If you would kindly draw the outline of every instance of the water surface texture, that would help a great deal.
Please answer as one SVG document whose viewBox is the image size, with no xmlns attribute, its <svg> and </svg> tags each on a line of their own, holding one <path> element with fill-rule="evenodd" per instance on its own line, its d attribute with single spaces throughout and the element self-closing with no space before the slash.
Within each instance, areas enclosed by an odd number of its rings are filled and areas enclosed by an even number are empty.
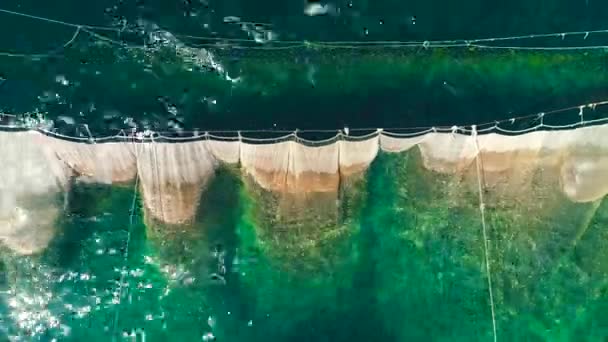
<svg viewBox="0 0 608 342">
<path fill-rule="evenodd" d="M 306 15 L 306 10 L 311 4 L 303 0 L 268 1 L 261 4 L 242 1 L 96 1 L 94 5 L 65 0 L 58 5 L 42 5 L 35 1 L 3 1 L 3 8 L 77 24 L 103 26 L 80 31 L 72 43 L 63 48 L 76 32 L 75 27 L 0 12 L 0 51 L 51 56 L 27 58 L 0 56 L 0 110 L 11 113 L 40 113 L 52 120 L 55 128 L 78 135 L 70 125 L 87 124 L 94 134 L 136 126 L 140 129 L 170 130 L 189 129 L 332 129 L 344 127 L 408 127 L 479 123 L 601 100 L 606 96 L 605 49 L 559 50 L 490 49 L 470 46 L 425 48 L 424 42 L 451 39 L 466 40 L 550 33 L 555 36 L 501 41 L 485 41 L 482 45 L 509 47 L 545 47 L 606 46 L 607 33 L 592 31 L 605 29 L 605 5 L 595 1 L 515 1 L 500 5 L 471 0 L 454 4 L 443 1 L 367 1 L 319 2 L 336 10 L 326 15 Z M 359 44 L 380 41 L 417 41 L 413 46 L 375 45 L 363 47 Z M 359 43 L 321 45 L 317 42 Z"/>
</svg>

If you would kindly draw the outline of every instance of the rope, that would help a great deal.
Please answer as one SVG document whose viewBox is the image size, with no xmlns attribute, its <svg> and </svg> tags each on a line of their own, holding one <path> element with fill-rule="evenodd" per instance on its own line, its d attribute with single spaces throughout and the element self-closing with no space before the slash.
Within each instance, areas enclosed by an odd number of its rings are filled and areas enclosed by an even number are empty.
<svg viewBox="0 0 608 342">
<path fill-rule="evenodd" d="M 493 333 L 493 338 L 494 342 L 497 342 L 497 330 L 494 299 L 493 294 L 491 271 L 490 262 L 488 241 L 485 214 L 485 204 L 483 195 L 482 176 L 483 178 L 482 169 L 483 167 L 481 163 L 479 146 L 477 138 L 477 131 L 476 126 L 472 126 L 472 137 L 474 140 L 476 152 L 476 165 L 478 185 L 479 201 L 480 205 L 479 206 L 481 218 L 484 245 L 485 262 L 489 297 L 491 310 L 491 314 Z"/>
<path fill-rule="evenodd" d="M 545 51 L 566 51 L 589 50 L 608 49 L 608 45 L 579 46 L 555 47 L 550 47 L 532 46 L 528 47 L 520 46 L 500 46 L 480 45 L 475 44 L 470 46 L 473 47 L 483 49 L 495 49 L 518 50 Z"/>
<path fill-rule="evenodd" d="M 475 124 L 477 134 L 496 132 L 511 134 L 523 134 L 543 128 L 554 129 L 565 129 L 608 122 L 608 117 L 584 121 L 583 113 L 586 108 L 594 110 L 599 106 L 608 105 L 608 100 L 596 102 L 547 111 L 479 124 Z M 132 135 L 137 136 L 137 142 L 151 142 L 150 133 L 165 140 L 177 142 L 207 140 L 230 141 L 240 140 L 260 143 L 281 141 L 292 138 L 295 130 L 250 129 L 252 130 L 225 130 L 205 131 L 204 135 L 200 135 L 201 130 L 184 131 L 180 134 L 193 134 L 189 136 L 173 137 L 169 135 L 176 132 L 157 132 L 147 131 L 141 132 L 133 131 Z M 413 127 L 389 127 L 380 130 L 376 127 L 369 127 L 349 128 L 350 132 L 372 132 L 358 136 L 349 135 L 346 140 L 363 140 L 372 136 L 379 135 L 396 138 L 418 137 L 431 132 L 437 132 L 454 133 L 455 127 L 457 133 L 473 134 L 473 131 L 465 126 L 459 126 L 455 126 Z M 10 130 L 36 131 L 45 135 L 65 140 L 80 142 L 91 142 L 91 137 L 69 136 L 40 127 L 30 127 L 26 125 L 0 125 L 0 129 Z M 554 125 L 546 124 L 544 120 L 548 115 L 555 115 L 573 110 L 578 110 L 581 121 L 565 125 Z M 516 121 L 534 119 L 539 120 L 540 124 L 519 130 L 512 130 L 501 127 L 501 123 L 514 125 Z M 115 140 L 123 141 L 126 137 L 122 130 L 117 134 L 101 137 L 93 137 L 98 143 Z M 282 136 L 271 138 L 264 138 L 244 137 L 240 133 L 288 133 Z M 297 129 L 297 133 L 317 133 L 340 132 L 340 129 L 313 129 L 301 130 Z M 298 137 L 298 139 L 310 143 L 317 143 L 331 140 L 336 138 L 330 138 L 318 141 L 309 140 Z M 221 136 L 213 133 L 233 134 L 233 136 Z M 0 113 L 3 116 L 17 116 L 13 114 Z M 479 130 L 480 126 L 489 126 Z M 404 133 L 400 131 L 414 131 Z"/>
<path fill-rule="evenodd" d="M 101 26 L 97 26 L 78 24 L 71 23 L 67 22 L 34 15 L 3 9 L 0 9 L 0 12 L 12 15 L 26 17 L 32 19 L 58 24 L 66 26 L 74 27 L 79 28 L 86 28 L 98 30 L 105 30 L 118 31 L 118 29 L 116 28 Z"/>
<path fill-rule="evenodd" d="M 360 141 L 365 140 L 376 137 L 382 134 L 382 132 L 376 128 L 376 129 L 373 130 L 375 131 L 368 134 L 361 136 L 353 136 L 342 134 L 344 138 L 345 141 Z"/>
<path fill-rule="evenodd" d="M 332 143 L 338 140 L 340 133 L 337 133 L 337 134 L 329 138 L 328 138 L 321 140 L 312 140 L 306 139 L 296 135 L 297 140 L 295 141 L 303 145 L 309 145 L 313 146 L 324 145 Z"/>
<path fill-rule="evenodd" d="M 240 141 L 243 142 L 271 142 L 286 141 L 295 136 L 294 133 L 290 133 L 290 134 L 274 138 L 255 138 L 240 136 Z"/>
<path fill-rule="evenodd" d="M 608 49 L 608 45 L 574 46 L 561 47 L 523 46 L 507 46 L 487 45 L 466 43 L 456 43 L 450 44 L 425 42 L 421 43 L 413 42 L 393 42 L 385 44 L 376 44 L 372 45 L 364 44 L 336 44 L 332 42 L 280 41 L 273 41 L 273 44 L 290 44 L 282 46 L 247 46 L 228 44 L 225 48 L 247 50 L 288 50 L 300 48 L 308 48 L 312 47 L 338 49 L 366 49 L 389 48 L 412 48 L 416 47 L 431 48 L 447 48 L 470 47 L 484 49 L 518 50 L 547 51 L 593 50 L 604 49 Z M 81 29 L 97 39 L 128 49 L 149 50 L 155 50 L 156 48 L 143 45 L 136 45 L 116 40 L 88 29 L 83 28 Z M 222 46 L 215 43 L 209 44 L 194 44 L 193 47 L 198 48 L 221 48 Z M 228 43 L 241 42 L 242 38 L 235 41 L 231 38 L 226 38 L 221 41 Z M 17 57 L 28 57 L 28 54 L 22 54 Z M 251 42 L 249 39 L 245 42 Z M 179 38 L 181 36 L 175 35 Z"/>
<path fill-rule="evenodd" d="M 419 132 L 409 133 L 402 133 L 390 132 L 391 129 L 388 129 L 389 131 L 386 129 L 381 132 L 381 134 L 389 137 L 398 138 L 403 138 L 416 137 L 424 135 L 428 133 L 433 132 L 433 128 L 429 128 Z"/>
<path fill-rule="evenodd" d="M 114 341 L 116 341 L 116 331 L 120 315 L 120 306 L 122 299 L 123 295 L 125 278 L 127 273 L 126 268 L 127 269 L 129 248 L 131 236 L 131 231 L 134 224 L 134 219 L 136 206 L 136 202 L 139 182 L 139 172 L 138 170 L 135 177 L 135 181 L 133 189 L 132 203 L 129 215 L 129 222 L 127 232 L 127 237 L 125 251 L 125 259 L 123 267 L 121 273 L 119 288 L 119 299 L 116 308 L 114 319 L 112 339 Z"/>
<path fill-rule="evenodd" d="M 210 132 L 206 132 L 207 141 L 208 140 L 227 141 L 238 141 L 240 140 L 240 136 L 234 137 L 229 137 L 221 136 L 210 134 Z"/>
<path fill-rule="evenodd" d="M 526 133 L 537 130 L 537 129 L 540 125 L 536 126 L 534 126 L 526 129 L 520 130 L 512 130 L 504 129 L 498 126 L 496 126 L 496 130 L 504 133 L 515 134 L 519 134 Z"/>
<path fill-rule="evenodd" d="M 55 53 L 59 50 L 65 49 L 71 45 L 76 39 L 82 30 L 81 27 L 77 27 L 74 33 L 70 39 L 65 43 L 61 46 L 50 51 L 51 52 L 36 54 L 25 54 L 21 53 L 1 52 L 0 50 L 0 56 L 11 57 L 17 57 L 40 58 L 45 58 L 50 56 Z"/>
<path fill-rule="evenodd" d="M 271 40 L 272 44 L 296 44 L 292 46 L 277 47 L 273 46 L 231 46 L 231 48 L 244 49 L 261 49 L 265 50 L 288 49 L 313 46 L 344 49 L 348 48 L 352 49 L 386 47 L 413 47 L 436 48 L 471 47 L 486 49 L 538 50 L 577 50 L 600 49 L 608 48 L 606 45 L 596 46 L 584 46 L 548 47 L 532 46 L 509 46 L 487 45 L 487 43 L 555 37 L 563 39 L 567 36 L 583 36 L 583 40 L 587 39 L 590 34 L 608 34 L 608 29 L 599 29 L 601 30 L 573 31 L 552 33 L 532 34 L 515 36 L 469 39 L 440 40 L 412 41 L 315 41 L 311 42 L 298 40 Z M 143 46 L 135 46 L 120 42 L 92 31 L 100 31 L 120 33 L 124 30 L 124 27 L 101 26 L 95 25 L 78 24 L 29 14 L 0 8 L 0 13 L 18 16 L 83 30 L 99 39 L 133 48 L 147 48 Z M 255 41 L 250 39 L 210 36 L 201 36 L 181 34 L 175 34 L 174 37 L 197 40 L 219 41 L 230 43 L 250 43 Z M 2 53 L 2 55 L 24 57 L 33 55 L 19 54 Z M 271 24 L 242 22 L 238 24 L 254 24 L 264 26 L 272 26 Z"/>
</svg>

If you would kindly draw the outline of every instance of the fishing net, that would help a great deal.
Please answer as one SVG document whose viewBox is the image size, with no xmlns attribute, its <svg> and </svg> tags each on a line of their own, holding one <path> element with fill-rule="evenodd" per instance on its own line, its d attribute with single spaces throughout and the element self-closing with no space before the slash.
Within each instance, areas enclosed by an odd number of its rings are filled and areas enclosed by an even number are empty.
<svg viewBox="0 0 608 342">
<path fill-rule="evenodd" d="M 601 267 L 592 269 L 588 266 L 603 255 L 600 248 L 588 246 L 589 238 L 600 244 L 602 232 L 602 205 L 606 190 L 602 180 L 605 172 L 604 153 L 605 127 L 599 126 L 570 131 L 529 133 L 515 144 L 515 137 L 505 140 L 497 136 L 480 137 L 479 144 L 482 152 L 479 157 L 487 226 L 489 230 L 489 265 L 492 270 L 498 328 L 503 337 L 517 339 L 531 337 L 546 340 L 573 339 L 582 332 L 591 339 L 599 338 L 604 332 L 596 326 L 601 325 L 602 317 L 596 313 L 602 302 L 600 291 L 604 272 Z"/>
<path fill-rule="evenodd" d="M 390 336 L 397 340 L 464 338 L 479 340 L 490 339 L 492 335 L 490 308 L 484 263 L 483 237 L 481 228 L 475 166 L 475 138 L 471 136 L 440 133 L 430 133 L 421 137 L 409 138 L 382 137 L 382 149 L 389 153 L 381 155 L 377 168 L 372 168 L 373 190 L 376 199 L 369 208 L 368 224 L 378 246 L 373 253 L 378 291 L 375 299 Z M 461 317 L 460 325 L 452 324 L 454 317 Z"/>
<path fill-rule="evenodd" d="M 4 131 L 2 135 L 2 155 L 4 161 L 2 171 L 3 222 L 2 227 L 2 307 L 0 311 L 3 332 L 12 339 L 55 338 L 66 336 L 85 338 L 87 329 L 109 332 L 113 320 L 104 310 L 110 311 L 118 302 L 120 290 L 120 279 L 128 247 L 128 231 L 135 223 L 129 216 L 133 206 L 131 178 L 135 176 L 133 158 L 128 154 L 128 145 L 90 145 L 61 140 L 33 131 Z M 127 148 L 125 153 L 120 147 Z"/>
<path fill-rule="evenodd" d="M 601 250 L 604 198 L 608 189 L 601 181 L 608 164 L 604 159 L 606 125 L 575 126 L 564 130 L 532 130 L 515 135 L 505 134 L 503 126 L 437 128 L 415 134 L 377 131 L 360 137 L 341 134 L 324 141 L 309 141 L 294 133 L 278 139 L 222 138 L 205 135 L 182 140 L 155 135 L 140 136 L 120 134 L 110 139 L 68 139 L 42 130 L 1 132 L 3 156 L 2 180 L 2 302 L 3 332 L 9 336 L 38 336 L 79 338 L 95 327 L 107 336 L 174 336 L 193 338 L 211 334 L 228 340 L 274 338 L 287 341 L 336 330 L 332 318 L 367 322 L 355 328 L 340 327 L 337 337 L 376 336 L 393 340 L 461 338 L 484 340 L 493 338 L 571 338 L 581 331 L 600 337 L 604 282 Z M 455 316 L 463 318 L 460 325 L 451 324 Z"/>
</svg>

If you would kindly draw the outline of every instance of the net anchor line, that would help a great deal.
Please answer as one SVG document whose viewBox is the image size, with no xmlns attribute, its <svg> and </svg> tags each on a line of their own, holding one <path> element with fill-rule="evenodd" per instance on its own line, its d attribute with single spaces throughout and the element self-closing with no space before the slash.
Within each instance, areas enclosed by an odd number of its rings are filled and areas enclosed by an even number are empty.
<svg viewBox="0 0 608 342">
<path fill-rule="evenodd" d="M 297 130 L 296 128 L 293 133 L 294 142 L 301 144 L 302 142 L 298 134 L 299 132 L 298 128 Z M 290 149 L 289 153 L 291 153 L 291 146 Z"/>
<path fill-rule="evenodd" d="M 472 138 L 474 142 L 476 151 L 476 168 L 478 185 L 479 201 L 479 207 L 482 226 L 483 244 L 484 250 L 486 274 L 487 282 L 491 313 L 493 336 L 493 341 L 497 342 L 497 328 L 494 299 L 491 269 L 490 263 L 489 248 L 486 219 L 485 216 L 485 205 L 483 193 L 483 184 L 482 180 L 483 176 L 483 167 L 481 159 L 477 133 L 477 126 L 474 124 L 471 128 L 472 132 Z"/>
<path fill-rule="evenodd" d="M 551 33 L 532 34 L 513 36 L 469 39 L 435 40 L 415 41 L 417 40 L 403 41 L 321 41 L 313 42 L 305 40 L 273 40 L 272 43 L 277 44 L 296 44 L 304 47 L 315 46 L 321 46 L 324 44 L 333 44 L 337 47 L 351 47 L 380 46 L 384 47 L 399 46 L 407 46 L 412 47 L 419 46 L 425 48 L 460 47 L 532 49 L 543 48 L 539 47 L 530 47 L 519 46 L 507 47 L 487 45 L 481 45 L 477 43 L 525 40 L 556 37 L 564 40 L 566 36 L 583 36 L 583 40 L 586 40 L 590 34 L 604 34 L 608 33 L 608 29 L 599 29 L 597 30 L 575 31 Z M 120 35 L 125 29 L 125 24 L 120 27 L 80 24 L 48 18 L 20 12 L 0 8 L 0 13 L 22 17 L 84 30 L 93 35 L 97 35 L 94 31 L 114 32 Z M 227 42 L 243 42 L 250 43 L 255 41 L 250 39 L 210 36 L 197 36 L 177 33 L 174 37 L 188 39 Z M 605 48 L 605 46 L 579 46 L 575 47 L 554 47 L 548 49 L 563 49 L 565 50 L 595 48 Z M 263 47 L 257 46 L 257 48 L 277 49 L 286 48 L 291 48 L 290 46 L 276 47 Z M 99 35 L 97 39 L 104 39 L 112 42 L 111 38 Z"/>
<path fill-rule="evenodd" d="M 112 341 L 115 342 L 117 337 L 117 329 L 118 323 L 120 316 L 120 308 L 122 301 L 124 290 L 124 284 L 126 280 L 127 268 L 130 242 L 136 207 L 139 182 L 139 172 L 140 171 L 136 170 L 136 174 L 133 189 L 132 201 L 131 206 L 129 213 L 129 221 L 127 229 L 127 237 L 125 245 L 125 251 L 124 262 L 123 266 L 121 270 L 121 274 L 119 286 L 118 291 L 118 301 L 116 304 L 116 309 L 114 315 L 113 326 Z M 131 143 L 135 144 L 134 139 L 131 139 Z M 136 155 L 138 155 L 137 150 L 135 150 Z M 138 147 L 134 146 L 134 149 Z"/>
<path fill-rule="evenodd" d="M 538 117 L 540 121 L 540 124 L 535 128 L 540 128 L 544 127 L 544 118 L 545 114 L 546 113 L 542 112 L 538 114 Z"/>
<path fill-rule="evenodd" d="M 326 139 L 320 140 L 311 140 L 303 138 L 299 136 L 297 136 L 295 141 L 300 144 L 310 146 L 322 146 L 324 145 L 333 143 L 337 141 L 338 136 L 337 134 L 333 136 Z"/>
<path fill-rule="evenodd" d="M 88 124 L 83 124 L 83 126 L 86 132 L 89 137 L 89 142 L 95 144 L 97 143 L 96 139 L 91 132 L 88 126 Z"/>
<path fill-rule="evenodd" d="M 585 121 L 583 113 L 586 107 L 594 110 L 599 106 L 608 105 L 608 100 L 596 102 L 551 110 L 543 112 L 476 124 L 476 133 L 484 133 L 495 132 L 511 134 L 522 134 L 530 132 L 542 127 L 550 129 L 559 129 L 574 128 L 591 124 L 598 124 L 608 121 L 608 116 L 602 118 Z M 169 131 L 152 131 L 148 129 L 139 132 L 134 126 L 130 135 L 139 142 L 150 142 L 153 136 L 166 140 L 180 142 L 206 140 L 270 143 L 282 141 L 293 137 L 294 131 L 290 130 L 253 129 L 249 130 L 219 130 L 205 131 L 205 135 L 198 134 L 199 130 L 181 132 L 184 134 L 188 133 L 192 135 L 175 137 L 170 135 L 177 133 Z M 310 129 L 302 130 L 298 129 L 298 133 L 316 133 L 337 132 L 336 138 L 342 137 L 351 140 L 360 140 L 370 137 L 380 135 L 397 138 L 417 137 L 429 133 L 451 133 L 455 126 L 418 126 L 414 127 L 386 127 L 382 129 L 375 127 L 366 127 L 348 128 L 352 132 L 373 131 L 367 135 L 343 135 L 343 129 Z M 503 124 L 509 124 L 513 125 L 520 120 L 536 119 L 543 118 L 548 115 L 554 116 L 561 113 L 570 112 L 578 109 L 581 120 L 574 123 L 562 125 L 555 125 L 545 124 L 543 119 L 542 126 L 533 126 L 518 130 L 510 130 L 499 126 Z M 20 125 L 16 124 L 0 125 L 0 130 L 17 130 L 37 132 L 50 137 L 82 143 L 90 141 L 90 138 L 79 136 L 71 136 L 59 133 L 56 129 L 43 127 L 42 124 L 33 124 L 21 123 Z M 258 138 L 243 136 L 243 133 L 288 133 L 282 136 L 270 138 Z M 119 133 L 111 135 L 96 137 L 97 142 L 111 141 L 115 139 L 123 141 L 124 137 Z M 458 133 L 471 134 L 470 125 L 458 126 Z M 309 140 L 299 137 L 300 140 L 313 143 L 321 144 L 332 139 L 316 141 Z M 216 133 L 237 133 L 239 137 L 233 136 L 217 135 Z M 0 113 L 2 115 L 12 115 L 14 114 Z M 481 129 L 477 127 L 487 127 Z"/>
<path fill-rule="evenodd" d="M 79 35 L 83 30 L 81 26 L 76 26 L 75 32 L 70 39 L 59 47 L 56 48 L 45 53 L 32 54 L 18 53 L 4 52 L 0 52 L 0 56 L 11 57 L 18 57 L 39 58 L 45 58 L 50 56 L 54 53 L 62 49 L 66 49 L 68 47 L 76 40 Z"/>
</svg>

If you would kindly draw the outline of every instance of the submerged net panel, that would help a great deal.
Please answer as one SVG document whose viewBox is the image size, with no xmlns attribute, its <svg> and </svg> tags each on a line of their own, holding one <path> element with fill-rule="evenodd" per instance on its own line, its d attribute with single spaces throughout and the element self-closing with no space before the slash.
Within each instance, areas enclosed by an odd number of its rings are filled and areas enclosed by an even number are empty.
<svg viewBox="0 0 608 342">
<path fill-rule="evenodd" d="M 383 152 L 404 152 L 417 145 L 427 138 L 427 135 L 423 135 L 415 137 L 401 137 L 390 135 L 384 134 L 380 134 L 380 146 Z"/>
<path fill-rule="evenodd" d="M 134 144 L 127 142 L 87 143 L 66 141 L 50 137 L 45 137 L 45 141 L 56 154 L 58 158 L 71 168 L 81 179 L 96 183 L 102 183 L 106 184 L 126 182 L 133 180 L 137 172 Z"/>
<path fill-rule="evenodd" d="M 268 339 L 283 341 L 296 339 L 308 323 L 323 331 L 329 331 L 333 325 L 332 317 L 353 317 L 359 302 L 352 297 L 353 268 L 356 261 L 356 242 L 359 213 L 365 198 L 364 176 L 347 188 L 339 187 L 338 168 L 335 144 L 319 148 L 293 144 L 304 155 L 295 159 L 295 169 L 319 169 L 318 165 L 298 165 L 297 159 L 303 162 L 305 156 L 328 153 L 327 161 L 333 160 L 334 173 L 300 172 L 288 188 L 297 192 L 265 189 L 251 178 L 246 178 L 242 199 L 245 211 L 238 225 L 239 229 L 241 258 L 246 260 L 254 256 L 258 262 L 242 264 L 238 268 L 247 275 L 240 278 L 241 286 L 249 290 L 239 292 L 248 295 L 246 302 L 247 318 L 255 322 L 252 329 L 239 325 L 224 333 L 236 340 L 259 340 Z"/>
<path fill-rule="evenodd" d="M 67 193 L 69 171 L 55 155 L 46 149 L 45 140 L 42 135 L 32 132 L 0 132 L 0 147 L 2 158 L 2 167 L 0 167 L 0 239 L 11 249 L 20 254 L 29 254 L 39 252 L 46 247 L 54 235 L 55 227 L 55 221 L 63 207 L 63 200 Z"/>
<path fill-rule="evenodd" d="M 300 194 L 320 192 L 336 192 L 339 184 L 338 164 L 339 152 L 339 145 L 334 143 L 323 146 L 309 146 L 293 141 L 286 141 L 272 144 L 259 144 L 241 143 L 241 163 L 245 171 L 249 174 L 264 188 L 268 190 L 287 193 Z"/>
<path fill-rule="evenodd" d="M 404 138 L 404 144 L 396 140 L 392 140 L 392 151 L 403 149 L 401 153 L 381 153 L 371 167 L 369 185 L 370 193 L 365 222 L 374 245 L 369 247 L 375 285 L 374 296 L 379 319 L 392 338 L 399 341 L 418 340 L 439 340 L 449 336 L 466 336 L 468 340 L 492 340 L 492 320 L 486 275 L 477 181 L 474 160 L 474 139 L 470 136 L 445 134 L 429 134 L 417 147 L 411 148 L 411 138 Z M 455 317 L 459 318 L 459 324 L 453 324 Z"/>
<path fill-rule="evenodd" d="M 475 142 L 468 135 L 441 133 L 428 133 L 425 138 L 419 145 L 425 167 L 436 172 L 447 173 L 454 173 L 462 172 L 468 168 L 476 155 Z"/>
<path fill-rule="evenodd" d="M 196 142 L 176 143 L 153 142 L 137 144 L 136 151 L 138 172 L 145 205 L 152 217 L 166 223 L 177 224 L 186 222 L 194 217 L 199 201 L 202 190 L 213 174 L 217 163 L 207 148 L 205 140 Z"/>
<path fill-rule="evenodd" d="M 603 227 L 593 224 L 604 216 L 604 198 L 608 190 L 604 181 L 607 170 L 606 159 L 608 148 L 606 127 L 598 126 L 566 131 L 536 132 L 517 137 L 511 136 L 490 135 L 478 137 L 480 165 L 488 231 L 490 263 L 493 276 L 498 334 L 502 339 L 517 340 L 538 338 L 543 340 L 576 339 L 579 331 L 585 331 L 585 336 L 598 336 L 599 299 L 606 282 L 599 279 L 607 274 L 603 268 L 591 267 L 594 261 L 604 258 L 602 242 L 590 243 L 588 236 L 603 236 Z M 587 254 L 585 259 L 578 258 L 582 250 Z M 589 250 L 593 244 L 597 250 Z"/>
<path fill-rule="evenodd" d="M 338 145 L 334 144 L 318 147 L 308 146 L 292 141 L 270 144 L 259 144 L 241 143 L 241 164 L 245 173 L 249 175 L 246 179 L 247 194 L 255 204 L 256 234 L 267 247 L 266 251 L 275 256 L 277 261 L 284 266 L 288 265 L 292 258 L 303 253 L 315 245 L 314 239 L 323 239 L 322 232 L 337 229 L 338 211 L 337 205 L 339 180 L 338 167 Z"/>
<path fill-rule="evenodd" d="M 25 256 L 16 254 L 26 254 L 21 243 L 16 249 L 14 244 L 8 243 L 0 247 L 0 265 L 3 271 L 0 289 L 0 319 L 8 330 L 9 340 L 30 340 L 34 339 L 79 340 L 90 338 L 90 331 L 97 331 L 98 340 L 110 340 L 112 335 L 120 334 L 126 328 L 131 328 L 117 317 L 115 327 L 115 313 L 129 305 L 128 293 L 121 290 L 123 274 L 129 274 L 133 269 L 124 269 L 127 250 L 133 253 L 133 247 L 128 244 L 130 228 L 137 223 L 129 218 L 133 205 L 134 186 L 112 186 L 73 181 L 66 201 L 50 194 L 38 194 L 28 199 L 29 206 L 24 207 L 29 221 L 26 228 L 17 235 L 27 244 L 33 254 Z M 144 317 L 131 316 L 133 321 L 144 321 Z M 138 311 L 143 312 L 148 309 L 143 305 Z M 35 241 L 37 249 L 33 251 L 31 246 Z M 37 243 L 48 240 L 44 245 Z M 137 282 L 130 287 L 137 288 Z"/>
<path fill-rule="evenodd" d="M 287 191 L 287 180 L 289 172 L 291 153 L 293 143 L 288 141 L 270 144 L 259 144 L 241 143 L 240 152 L 240 158 L 241 164 L 245 172 L 251 176 L 257 183 L 265 189 L 273 191 Z"/>
<path fill-rule="evenodd" d="M 293 142 L 290 169 L 290 179 L 292 192 L 296 193 L 319 192 L 329 192 L 333 193 L 337 192 L 340 179 L 339 170 L 339 146 L 335 143 L 323 146 L 309 146 L 299 143 Z"/>
<path fill-rule="evenodd" d="M 494 134 L 483 135 L 478 137 L 479 144 L 483 157 L 484 170 L 486 174 L 486 182 L 491 185 L 497 182 L 509 185 L 513 189 L 526 190 L 531 187 L 535 169 L 540 167 L 547 168 L 553 168 L 558 171 L 556 189 L 561 189 L 570 200 L 576 202 L 585 202 L 592 201 L 602 198 L 608 191 L 608 187 L 601 176 L 606 172 L 605 151 L 608 142 L 606 135 L 608 131 L 608 126 L 595 126 L 582 128 L 575 130 L 534 132 L 518 136 L 509 136 Z"/>
<path fill-rule="evenodd" d="M 81 174 L 74 169 L 79 163 L 68 164 L 60 155 L 66 147 L 57 148 L 57 140 L 36 132 L 0 132 L 0 153 L 2 160 L 0 171 L 0 320 L 9 340 L 56 339 L 84 339 L 90 329 L 110 334 L 113 330 L 112 322 L 113 308 L 122 300 L 121 269 L 124 264 L 128 231 L 131 225 L 130 213 L 134 212 L 133 187 L 113 186 L 111 177 L 106 179 L 92 172 L 85 183 Z M 77 156 L 79 151 L 86 156 L 72 159 L 86 163 L 92 155 L 79 149 L 79 144 L 71 156 Z M 96 317 L 87 320 L 80 319 L 89 314 Z M 90 313 L 97 310 L 104 313 L 97 316 Z M 90 179 L 103 184 L 90 184 Z M 94 172 L 100 168 L 90 167 Z"/>
<path fill-rule="evenodd" d="M 230 164 L 238 164 L 240 157 L 240 150 L 241 142 L 237 140 L 233 141 L 215 140 L 211 139 L 207 141 L 207 147 L 214 157 L 220 161 Z"/>
<path fill-rule="evenodd" d="M 440 339 L 446 336 L 463 336 L 481 340 L 491 339 L 495 328 L 498 339 L 573 339 L 580 330 L 601 337 L 602 303 L 608 269 L 602 266 L 605 259 L 606 192 L 608 125 L 561 131 L 539 131 L 520 135 L 437 133 L 411 138 L 388 134 L 361 139 L 351 138 L 314 147 L 296 140 L 260 144 L 228 142 L 230 159 L 208 146 L 213 140 L 177 143 L 139 142 L 83 144 L 61 141 L 33 132 L 0 133 L 0 147 L 6 167 L 0 168 L 0 243 L 0 253 L 18 279 L 44 279 L 36 272 L 46 272 L 46 279 L 58 282 L 57 273 L 95 274 L 102 281 L 122 276 L 133 283 L 99 296 L 105 302 L 121 302 L 118 330 L 145 324 L 150 334 L 163 334 L 163 320 L 176 330 L 181 320 L 204 327 L 211 305 L 224 315 L 213 332 L 229 339 L 268 337 L 288 341 L 307 324 L 330 331 L 332 318 L 371 319 L 378 328 L 378 337 L 384 340 Z M 119 185 L 129 178 L 131 161 L 135 160 L 148 232 L 148 241 L 141 225 L 140 241 L 129 248 L 126 227 L 132 226 L 133 188 Z M 37 269 L 19 264 L 22 259 L 5 256 L 15 254 L 44 254 L 67 265 L 63 273 L 48 264 Z M 95 285 L 84 280 L 81 291 L 60 299 L 83 307 L 97 305 L 87 294 Z M 49 309 L 19 301 L 23 291 L 7 299 L 20 305 L 13 313 L 55 311 L 69 318 L 66 309 Z M 135 269 L 123 273 L 121 248 L 134 252 Z M 63 286 L 28 282 L 20 288 L 36 287 L 37 291 L 63 291 Z M 86 264 L 85 259 L 109 261 L 108 270 Z M 163 286 L 147 288 L 144 278 L 164 279 Z M 217 169 L 218 163 L 241 163 L 243 174 L 230 167 Z M 78 239 L 64 242 L 65 229 L 82 234 Z M 129 303 L 127 286 L 139 291 Z M 221 296 L 231 285 L 239 295 Z M 178 314 L 168 319 L 160 316 L 164 309 Z M 74 333 L 82 337 L 88 329 L 84 323 Z M 68 249 L 77 251 L 71 256 L 54 258 Z M 103 331 L 107 318 L 92 323 Z M 173 303 L 185 298 L 179 305 L 191 308 L 185 313 Z M 462 324 L 453 324 L 454 317 L 462 317 Z M 106 158 L 115 160 L 105 165 L 98 165 Z M 187 330 L 188 338 L 200 334 Z M 81 246 L 79 238 L 91 245 Z M 257 328 L 246 325 L 251 319 Z"/>
<path fill-rule="evenodd" d="M 367 168 L 375 158 L 378 152 L 379 146 L 379 136 L 375 134 L 372 137 L 358 140 L 340 140 L 336 143 L 339 145 L 339 153 L 340 173 L 343 175 L 348 175 L 361 172 L 367 169 Z"/>
<path fill-rule="evenodd" d="M 235 231 L 240 209 L 240 174 L 231 167 L 220 166 L 203 187 L 199 203 L 195 205 L 195 216 L 178 224 L 166 223 L 159 219 L 145 218 L 145 227 L 135 241 L 141 247 L 129 253 L 136 262 L 130 263 L 132 271 L 127 275 L 131 296 L 125 295 L 121 314 L 123 326 L 120 330 L 144 327 L 147 338 L 161 336 L 169 340 L 200 340 L 202 334 L 211 331 L 209 320 L 216 322 L 213 331 L 219 340 L 221 328 L 231 331 L 229 322 L 235 315 L 240 319 L 238 305 L 245 301 L 234 288 L 238 286 L 239 262 L 232 259 L 243 258 L 242 263 L 249 261 L 241 255 Z"/>
</svg>

